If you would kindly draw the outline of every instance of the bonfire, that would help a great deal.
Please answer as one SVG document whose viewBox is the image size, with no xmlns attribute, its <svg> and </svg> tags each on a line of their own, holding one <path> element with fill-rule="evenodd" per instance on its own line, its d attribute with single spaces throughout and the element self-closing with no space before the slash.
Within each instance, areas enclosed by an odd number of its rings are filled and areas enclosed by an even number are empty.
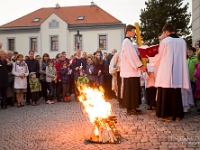
<svg viewBox="0 0 200 150">
<path fill-rule="evenodd" d="M 99 89 L 93 89 L 86 86 L 79 89 L 80 94 L 79 101 L 82 102 L 85 108 L 85 110 L 88 114 L 90 121 L 93 125 L 93 128 L 87 132 L 85 136 L 85 140 L 88 140 L 93 142 L 106 143 L 120 143 L 121 136 L 120 136 L 119 132 L 116 128 L 115 125 L 117 122 L 116 116 L 111 116 L 111 105 L 110 103 L 105 101 L 104 96 L 104 92 L 103 88 L 100 87 Z"/>
</svg>

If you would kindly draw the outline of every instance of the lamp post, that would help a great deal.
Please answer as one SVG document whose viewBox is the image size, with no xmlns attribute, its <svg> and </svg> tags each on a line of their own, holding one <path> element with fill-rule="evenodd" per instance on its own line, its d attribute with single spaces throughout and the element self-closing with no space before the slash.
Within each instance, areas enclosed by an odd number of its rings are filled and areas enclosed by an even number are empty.
<svg viewBox="0 0 200 150">
<path fill-rule="evenodd" d="M 77 30 L 77 34 L 75 35 L 77 43 L 77 47 L 79 50 L 79 45 L 81 41 L 81 35 L 79 34 L 79 30 Z"/>
</svg>

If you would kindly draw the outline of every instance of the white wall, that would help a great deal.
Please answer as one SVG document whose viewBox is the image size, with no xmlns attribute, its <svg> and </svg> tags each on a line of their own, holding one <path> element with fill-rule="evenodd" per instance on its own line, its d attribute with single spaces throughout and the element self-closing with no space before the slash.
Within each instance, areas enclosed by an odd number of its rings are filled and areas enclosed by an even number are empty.
<svg viewBox="0 0 200 150">
<path fill-rule="evenodd" d="M 192 25 L 193 37 L 192 39 L 193 45 L 194 47 L 194 43 L 198 40 L 200 40 L 200 0 L 193 0 L 192 3 Z"/>
<path fill-rule="evenodd" d="M 41 44 L 42 42 L 41 50 L 41 54 L 47 53 L 49 54 L 51 58 L 54 58 L 58 52 L 67 51 L 67 43 L 68 45 L 67 37 L 68 33 L 67 28 L 67 23 L 65 22 L 59 17 L 55 14 L 52 14 L 49 18 L 42 23 L 41 28 Z M 58 35 L 58 51 L 51 51 L 50 48 L 50 36 L 52 35 Z M 59 22 L 59 28 L 52 28 L 54 29 L 49 28 L 49 22 L 50 22 L 54 19 Z"/>
<path fill-rule="evenodd" d="M 40 49 L 40 40 L 39 31 L 31 31 L 21 32 L 23 31 L 19 32 L 12 32 L 10 31 L 5 33 L 0 33 L 0 40 L 3 44 L 3 48 L 4 50 L 8 50 L 8 38 L 14 38 L 15 40 L 15 51 L 24 55 L 24 56 L 29 54 L 28 53 L 30 49 L 30 37 L 37 37 L 38 43 L 37 42 L 38 46 L 38 51 L 34 54 L 41 54 L 39 53 Z"/>
<path fill-rule="evenodd" d="M 79 30 L 79 34 L 83 35 L 82 36 L 83 47 L 83 51 L 85 51 L 88 53 L 93 53 L 97 50 L 98 46 L 98 38 L 99 34 L 103 34 L 107 35 L 107 50 L 102 50 L 102 52 L 110 52 L 114 49 L 121 50 L 121 47 L 122 41 L 124 37 L 124 29 L 99 29 L 101 30 L 96 29 L 92 29 L 90 30 Z M 69 34 L 69 43 L 70 55 L 74 54 L 75 52 L 74 47 L 75 42 L 74 35 L 77 34 L 77 31 L 70 31 Z"/>
</svg>

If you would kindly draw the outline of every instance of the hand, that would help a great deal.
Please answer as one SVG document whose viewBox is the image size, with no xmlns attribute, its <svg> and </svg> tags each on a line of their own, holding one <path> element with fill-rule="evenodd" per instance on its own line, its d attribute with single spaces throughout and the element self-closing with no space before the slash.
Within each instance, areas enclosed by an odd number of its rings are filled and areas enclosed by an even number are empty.
<svg viewBox="0 0 200 150">
<path fill-rule="evenodd" d="M 78 70 L 79 68 L 80 67 L 76 67 L 75 70 Z"/>
<path fill-rule="evenodd" d="M 31 90 L 31 92 L 34 92 L 34 90 Z"/>
<path fill-rule="evenodd" d="M 58 82 L 61 82 L 61 79 L 59 79 Z"/>
<path fill-rule="evenodd" d="M 102 75 L 101 74 L 101 72 L 98 72 L 98 76 Z"/>
<path fill-rule="evenodd" d="M 146 55 L 147 59 L 146 57 L 146 60 L 149 60 L 149 57 L 150 56 Z"/>
<path fill-rule="evenodd" d="M 142 72 L 146 72 L 146 67 L 145 66 L 141 66 L 140 69 Z"/>
</svg>

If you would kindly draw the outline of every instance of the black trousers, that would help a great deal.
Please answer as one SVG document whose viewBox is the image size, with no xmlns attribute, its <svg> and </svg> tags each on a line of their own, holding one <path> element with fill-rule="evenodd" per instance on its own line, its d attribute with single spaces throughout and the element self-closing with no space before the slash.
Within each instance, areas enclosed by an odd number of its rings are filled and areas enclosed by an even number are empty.
<svg viewBox="0 0 200 150">
<path fill-rule="evenodd" d="M 62 82 L 57 82 L 56 85 L 56 95 L 58 103 L 60 100 L 61 102 L 62 89 Z"/>
<path fill-rule="evenodd" d="M 40 97 L 39 96 L 39 92 L 32 92 L 31 94 L 32 102 L 37 102 L 38 101 Z"/>
<path fill-rule="evenodd" d="M 7 87 L 2 87 L 4 88 L 0 88 L 1 98 L 2 96 L 1 102 L 1 106 L 5 105 L 6 107 L 7 103 L 7 94 L 6 96 L 7 91 Z"/>
<path fill-rule="evenodd" d="M 121 91 L 121 86 L 122 80 L 120 76 L 120 72 L 117 72 L 117 81 L 118 91 L 117 96 L 118 94 L 117 99 L 120 105 L 122 104 Z"/>
<path fill-rule="evenodd" d="M 109 73 L 109 75 L 104 75 L 104 86 L 103 86 L 105 90 L 105 96 L 109 97 L 107 98 L 111 98 L 115 97 L 115 94 L 113 90 L 112 92 L 112 77 Z"/>
<path fill-rule="evenodd" d="M 27 87 L 26 98 L 26 102 L 30 103 L 31 96 L 30 87 L 29 81 L 29 77 L 27 77 Z"/>
<path fill-rule="evenodd" d="M 168 117 L 179 118 L 183 118 L 184 116 L 182 101 L 182 96 L 181 89 L 179 88 L 176 89 L 172 88 L 164 88 L 158 87 L 158 92 L 156 108 L 156 116 L 159 117 L 163 117 L 161 118 Z"/>
<path fill-rule="evenodd" d="M 138 108 L 141 103 L 141 92 L 140 81 L 140 77 L 131 77 L 129 78 L 124 78 L 124 83 L 123 96 L 122 107 L 127 108 L 127 110 L 135 109 Z"/>
<path fill-rule="evenodd" d="M 149 87 L 151 88 L 146 88 L 146 93 L 147 105 L 153 107 L 151 106 L 155 107 L 156 105 L 156 99 L 155 101 L 156 98 L 157 88 L 153 87 Z"/>
<path fill-rule="evenodd" d="M 40 80 L 42 87 L 42 95 L 45 100 L 46 103 L 47 100 L 47 90 L 48 86 L 46 81 L 42 80 Z"/>
</svg>

